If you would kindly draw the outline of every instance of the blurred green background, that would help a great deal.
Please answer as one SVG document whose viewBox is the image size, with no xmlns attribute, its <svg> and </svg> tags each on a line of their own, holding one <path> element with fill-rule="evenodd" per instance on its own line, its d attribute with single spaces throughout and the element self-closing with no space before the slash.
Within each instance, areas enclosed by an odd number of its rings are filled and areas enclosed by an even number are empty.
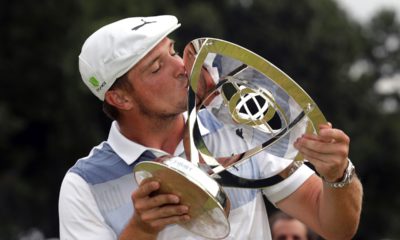
<svg viewBox="0 0 400 240">
<path fill-rule="evenodd" d="M 394 13 L 389 10 L 379 12 L 368 22 L 361 24 L 353 20 L 332 0 L 223 0 L 219 1 L 207 0 L 166 1 L 162 0 L 64 0 L 2 0 L 0 4 L 0 74 L 1 91 L 0 103 L 0 239 L 25 239 L 58 237 L 58 193 L 63 176 L 79 157 L 86 156 L 92 147 L 107 137 L 110 122 L 102 113 L 101 104 L 86 88 L 79 77 L 77 56 L 84 41 L 94 30 L 107 23 L 124 17 L 165 14 L 172 14 L 178 17 L 183 26 L 173 36 L 177 41 L 177 51 L 182 51 L 185 44 L 194 38 L 206 36 L 220 38 L 236 43 L 254 51 L 272 62 L 296 80 L 312 97 L 335 127 L 345 130 L 352 139 L 350 156 L 364 185 L 365 196 L 361 224 L 355 239 L 400 239 L 400 174 L 400 93 L 384 82 L 400 82 L 400 24 Z"/>
</svg>

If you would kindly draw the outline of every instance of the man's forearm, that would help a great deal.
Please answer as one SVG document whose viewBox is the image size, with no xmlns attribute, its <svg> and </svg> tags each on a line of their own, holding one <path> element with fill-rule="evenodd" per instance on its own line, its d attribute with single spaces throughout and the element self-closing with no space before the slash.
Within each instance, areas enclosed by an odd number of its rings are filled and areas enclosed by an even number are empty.
<svg viewBox="0 0 400 240">
<path fill-rule="evenodd" d="M 277 206 L 286 213 L 303 222 L 320 235 L 326 239 L 351 239 L 357 230 L 359 221 L 362 204 L 362 187 L 360 182 L 356 176 L 351 183 L 342 188 L 332 188 L 326 185 L 320 177 L 313 175 L 297 190 L 285 199 L 277 203 Z"/>
<path fill-rule="evenodd" d="M 351 239 L 357 231 L 362 207 L 362 194 L 363 196 L 362 186 L 358 178 L 355 175 L 351 183 L 341 188 L 331 188 L 327 183 L 323 182 L 323 189 L 318 200 L 319 211 L 318 216 L 320 227 L 323 232 L 325 238 L 330 239 Z"/>
</svg>

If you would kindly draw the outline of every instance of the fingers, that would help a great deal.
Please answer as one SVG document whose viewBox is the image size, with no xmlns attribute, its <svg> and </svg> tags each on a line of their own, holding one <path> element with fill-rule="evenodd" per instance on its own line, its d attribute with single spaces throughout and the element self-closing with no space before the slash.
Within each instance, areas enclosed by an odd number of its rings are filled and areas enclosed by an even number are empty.
<svg viewBox="0 0 400 240">
<path fill-rule="evenodd" d="M 349 142 L 348 138 L 342 137 L 333 137 L 333 135 L 322 136 L 310 135 L 305 135 L 295 141 L 294 146 L 303 153 L 311 157 L 316 158 L 324 159 L 327 155 L 332 154 L 338 155 L 343 157 L 347 157 L 349 149 Z"/>
<path fill-rule="evenodd" d="M 294 144 L 295 148 L 315 167 L 318 173 L 328 179 L 336 180 L 342 176 L 347 164 L 347 160 L 349 149 L 350 138 L 341 130 L 332 128 L 332 125 L 328 123 L 320 125 L 320 130 L 318 135 L 312 134 L 305 134 L 296 140 Z"/>
<path fill-rule="evenodd" d="M 142 213 L 141 217 L 143 221 L 148 222 L 152 222 L 157 223 L 157 222 L 170 224 L 171 222 L 176 223 L 178 223 L 175 221 L 187 220 L 190 218 L 187 214 L 189 210 L 189 207 L 184 205 L 168 205 L 161 207 L 157 208 L 153 208 L 150 210 Z M 154 224 L 157 225 L 159 224 Z"/>
<path fill-rule="evenodd" d="M 326 123 L 328 124 L 321 124 L 319 127 L 319 133 L 318 135 L 312 134 L 304 134 L 302 137 L 307 139 L 324 142 L 329 143 L 333 143 L 342 142 L 346 144 L 350 144 L 350 139 L 342 130 L 338 129 L 334 129 L 330 123 Z"/>
<path fill-rule="evenodd" d="M 178 204 L 180 200 L 178 196 L 171 194 L 158 194 L 156 195 L 150 198 L 150 196 L 145 198 L 135 199 L 133 200 L 135 205 L 135 208 L 139 211 L 144 211 L 155 208 L 158 208 L 164 205 L 173 204 Z"/>
<path fill-rule="evenodd" d="M 147 181 L 141 183 L 139 187 L 135 192 L 132 193 L 132 200 L 134 204 L 136 209 L 140 211 L 145 211 L 149 209 L 157 208 L 169 204 L 178 204 L 180 200 L 179 197 L 173 194 L 156 194 L 156 191 L 160 189 L 160 183 L 156 181 Z"/>
<path fill-rule="evenodd" d="M 180 200 L 178 196 L 173 194 L 164 194 L 157 192 L 160 188 L 160 183 L 156 181 L 145 181 L 140 184 L 138 189 L 132 193 L 132 199 L 135 211 L 135 216 L 144 228 L 157 232 L 163 229 L 166 225 L 186 222 L 190 220 L 189 211 L 189 207 L 185 205 L 180 204 Z"/>
<path fill-rule="evenodd" d="M 156 181 L 148 181 L 144 180 L 140 185 L 140 187 L 132 194 L 132 198 L 134 199 L 138 199 L 143 198 L 149 195 L 153 192 L 159 189 L 160 185 L 160 183 Z"/>
<path fill-rule="evenodd" d="M 342 130 L 338 129 L 328 129 L 322 128 L 324 129 L 320 129 L 319 136 L 324 139 L 332 139 L 336 142 L 342 142 L 348 144 L 350 143 L 350 139 Z"/>
<path fill-rule="evenodd" d="M 328 128 L 332 128 L 332 124 L 329 122 L 322 124 L 319 125 L 319 129 L 323 129 L 323 128 L 327 129 Z"/>
<path fill-rule="evenodd" d="M 333 156 L 332 156 L 335 151 L 334 147 L 330 146 L 326 146 L 326 144 L 314 141 L 307 141 L 303 143 L 300 143 L 302 140 L 299 140 L 299 143 L 296 143 L 295 142 L 295 147 L 301 152 L 304 158 L 312 162 L 314 161 L 318 161 L 327 162 L 332 161 Z"/>
<path fill-rule="evenodd" d="M 166 226 L 172 224 L 177 224 L 187 222 L 191 219 L 190 218 L 188 215 L 184 215 L 180 216 L 174 216 L 166 218 L 161 218 L 153 221 L 149 223 L 150 226 L 155 229 L 162 229 Z"/>
</svg>

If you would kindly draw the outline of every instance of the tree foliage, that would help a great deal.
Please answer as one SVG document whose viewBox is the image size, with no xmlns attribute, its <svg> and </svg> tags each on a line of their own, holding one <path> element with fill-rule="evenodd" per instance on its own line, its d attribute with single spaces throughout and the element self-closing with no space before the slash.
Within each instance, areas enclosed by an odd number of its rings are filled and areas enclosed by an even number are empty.
<svg viewBox="0 0 400 240">
<path fill-rule="evenodd" d="M 207 36 L 220 38 L 237 43 L 261 55 L 282 69 L 298 82 L 315 100 L 327 117 L 334 125 L 346 131 L 352 138 L 351 157 L 356 164 L 358 173 L 364 184 L 365 198 L 363 215 L 357 238 L 362 239 L 395 238 L 400 236 L 400 195 L 395 187 L 400 185 L 396 175 L 400 168 L 400 132 L 399 93 L 382 94 L 376 91 L 377 80 L 399 74 L 400 64 L 400 25 L 393 12 L 386 11 L 379 14 L 366 25 L 360 25 L 349 18 L 333 0 L 300 0 L 295 3 L 288 0 L 277 1 L 253 0 L 205 0 L 169 1 L 121 0 L 51 1 L 5 0 L 0 3 L 0 28 L 2 33 L 0 62 L 2 93 L 0 97 L 0 146 L 1 153 L 0 170 L 0 239 L 15 239 L 29 229 L 38 228 L 48 237 L 56 237 L 58 233 L 58 220 L 57 209 L 59 188 L 64 174 L 77 159 L 86 155 L 93 146 L 106 138 L 110 122 L 101 112 L 101 104 L 86 88 L 81 82 L 77 64 L 77 57 L 84 40 L 95 30 L 107 23 L 124 17 L 166 14 L 175 14 L 183 25 L 173 36 L 177 41 L 177 48 L 183 49 L 185 43 L 195 38 Z M 367 68 L 356 76 L 349 74 L 361 61 Z M 396 106 L 389 112 L 383 110 L 388 101 Z"/>
</svg>

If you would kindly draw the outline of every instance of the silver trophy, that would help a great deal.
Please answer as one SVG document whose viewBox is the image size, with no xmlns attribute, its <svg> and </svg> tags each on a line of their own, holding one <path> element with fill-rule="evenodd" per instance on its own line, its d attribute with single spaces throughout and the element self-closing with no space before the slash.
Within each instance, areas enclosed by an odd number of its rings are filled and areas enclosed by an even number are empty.
<svg viewBox="0 0 400 240">
<path fill-rule="evenodd" d="M 160 193 L 174 193 L 181 197 L 181 202 L 189 206 L 191 221 L 181 226 L 192 232 L 210 239 L 223 239 L 230 233 L 229 220 L 230 202 L 222 187 L 253 188 L 266 188 L 283 181 L 301 166 L 304 160 L 293 145 L 294 141 L 304 133 L 317 133 L 319 124 L 326 123 L 326 119 L 310 96 L 293 80 L 271 63 L 254 53 L 240 46 L 223 40 L 211 38 L 199 38 L 186 45 L 183 56 L 186 68 L 190 73 L 190 84 L 188 98 L 187 134 L 184 140 L 185 150 L 188 160 L 177 157 L 164 157 L 151 162 L 141 162 L 134 168 L 135 178 L 138 183 L 145 179 L 158 179 L 161 183 Z M 269 176 L 254 178 L 248 175 L 243 176 L 235 169 L 247 164 L 268 167 L 267 155 L 284 166 Z"/>
</svg>

